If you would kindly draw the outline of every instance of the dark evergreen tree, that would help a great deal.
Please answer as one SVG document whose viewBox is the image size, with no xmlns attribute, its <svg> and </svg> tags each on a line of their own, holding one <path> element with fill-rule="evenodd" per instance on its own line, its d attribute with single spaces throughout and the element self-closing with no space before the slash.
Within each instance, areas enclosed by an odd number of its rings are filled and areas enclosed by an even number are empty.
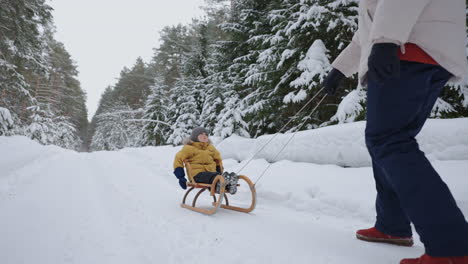
<svg viewBox="0 0 468 264">
<path fill-rule="evenodd" d="M 155 55 L 153 59 L 154 68 L 157 73 L 164 78 L 163 80 L 165 85 L 169 87 L 173 87 L 178 78 L 179 78 L 183 62 L 183 57 L 184 53 L 189 51 L 189 40 L 187 37 L 188 32 L 187 27 L 180 25 L 175 26 L 165 27 L 160 33 L 160 41 L 161 43 L 158 49 L 155 49 Z"/>
<path fill-rule="evenodd" d="M 15 128 L 20 129 L 26 125 L 29 119 L 29 114 L 26 107 L 33 105 L 33 99 L 31 93 L 31 88 L 30 84 L 36 79 L 36 76 L 45 74 L 47 70 L 46 63 L 44 56 L 47 45 L 43 33 L 47 28 L 51 27 L 52 16 L 51 15 L 51 7 L 47 5 L 45 0 L 2 0 L 0 6 L 0 106 L 9 110 L 15 122 Z"/>
<path fill-rule="evenodd" d="M 130 69 L 124 68 L 121 72 L 120 78 L 114 88 L 114 97 L 117 98 L 134 109 L 142 108 L 145 104 L 145 100 L 149 93 L 150 87 L 153 83 L 154 76 L 146 65 L 141 58 L 137 58 L 135 65 Z"/>
</svg>

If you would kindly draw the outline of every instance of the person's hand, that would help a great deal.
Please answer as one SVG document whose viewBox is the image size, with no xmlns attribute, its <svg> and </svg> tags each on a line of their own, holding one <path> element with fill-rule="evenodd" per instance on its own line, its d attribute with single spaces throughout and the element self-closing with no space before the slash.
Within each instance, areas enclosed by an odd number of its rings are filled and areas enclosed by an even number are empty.
<svg viewBox="0 0 468 264">
<path fill-rule="evenodd" d="M 187 190 L 187 186 L 186 184 L 187 180 L 184 178 L 179 178 L 179 184 L 181 187 L 181 188 L 185 190 L 186 188 Z"/>
<path fill-rule="evenodd" d="M 183 168 L 182 167 L 178 167 L 174 170 L 174 174 L 179 180 L 179 184 L 181 187 L 181 188 L 185 190 L 187 187 L 186 183 L 187 181 L 185 177 L 185 173 Z"/>
<path fill-rule="evenodd" d="M 338 87 L 342 80 L 346 78 L 345 75 L 338 70 L 334 68 L 329 72 L 329 73 L 327 77 L 324 82 L 324 86 L 325 92 L 329 95 L 333 95 Z"/>
<path fill-rule="evenodd" d="M 183 178 L 185 177 L 185 173 L 183 168 L 182 167 L 178 167 L 174 170 L 174 174 L 177 178 L 181 179 L 179 178 Z"/>
<path fill-rule="evenodd" d="M 221 168 L 218 164 L 216 167 L 216 172 L 220 173 L 221 175 Z"/>
<path fill-rule="evenodd" d="M 370 55 L 368 59 L 368 76 L 369 80 L 374 81 L 378 83 L 382 83 L 389 79 L 398 79 L 400 76 L 400 60 L 398 54 L 398 50 L 399 46 L 393 43 L 378 43 L 373 45 L 371 51 Z"/>
</svg>

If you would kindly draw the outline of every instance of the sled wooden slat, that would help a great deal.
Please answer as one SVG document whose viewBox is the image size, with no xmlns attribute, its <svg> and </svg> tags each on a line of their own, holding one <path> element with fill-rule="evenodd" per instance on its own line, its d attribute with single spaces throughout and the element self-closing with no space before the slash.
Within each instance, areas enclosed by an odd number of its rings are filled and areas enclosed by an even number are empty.
<svg viewBox="0 0 468 264">
<path fill-rule="evenodd" d="M 196 207 L 196 202 L 200 194 L 210 187 L 201 187 L 201 189 L 197 194 L 194 199 L 191 206 L 185 203 L 187 196 L 195 187 L 191 187 L 186 193 L 182 202 L 181 207 L 194 211 L 208 215 L 211 215 L 215 213 L 222 204 L 225 190 L 225 183 L 224 179 L 225 178 L 220 175 L 219 175 L 215 177 L 215 178 L 212 185 L 208 185 L 211 186 L 211 190 L 210 195 L 213 196 L 214 201 L 213 206 L 211 209 L 207 209 Z M 219 199 L 216 199 L 216 193 L 214 193 L 215 187 L 218 182 L 220 182 L 221 188 L 220 187 L 220 192 L 218 195 Z"/>
<path fill-rule="evenodd" d="M 221 205 L 221 208 L 237 211 L 241 212 L 248 213 L 254 210 L 256 205 L 256 192 L 255 187 L 251 180 L 247 177 L 243 175 L 240 175 L 239 178 L 247 182 L 251 191 L 251 202 L 252 200 L 250 207 L 246 208 L 238 207 L 229 205 L 229 203 L 228 203 Z"/>
<path fill-rule="evenodd" d="M 211 187 L 211 184 L 194 183 L 193 183 L 187 183 L 187 186 L 192 187 L 198 188 Z"/>
<path fill-rule="evenodd" d="M 239 179 L 245 181 L 249 187 L 251 192 L 251 202 L 250 207 L 244 208 L 230 205 L 225 189 L 226 183 L 224 178 L 221 174 L 216 176 L 212 184 L 198 183 L 194 180 L 192 175 L 191 170 L 190 162 L 186 160 L 184 163 L 189 181 L 186 186 L 190 187 L 186 192 L 181 203 L 181 207 L 194 211 L 208 215 L 214 214 L 220 207 L 225 209 L 232 210 L 240 212 L 248 213 L 254 210 L 256 205 L 256 193 L 255 186 L 251 180 L 247 177 L 243 175 L 239 175 Z M 200 208 L 196 206 L 197 200 L 201 194 L 207 190 L 207 188 L 210 192 L 210 194 L 213 198 L 212 208 L 210 209 Z M 187 196 L 195 189 L 201 189 L 195 196 L 193 200 L 191 205 L 186 204 Z M 219 181 L 221 189 L 220 187 L 219 193 L 216 193 L 216 186 Z M 222 163 L 220 162 L 218 164 L 222 169 Z M 225 204 L 222 203 L 224 199 Z M 239 183 L 237 186 L 241 186 Z"/>
</svg>

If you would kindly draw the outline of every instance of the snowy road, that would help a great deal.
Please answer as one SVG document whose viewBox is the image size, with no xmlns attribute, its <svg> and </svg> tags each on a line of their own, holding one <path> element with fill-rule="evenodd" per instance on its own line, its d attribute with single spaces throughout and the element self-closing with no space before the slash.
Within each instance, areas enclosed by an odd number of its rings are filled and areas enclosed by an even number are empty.
<svg viewBox="0 0 468 264">
<path fill-rule="evenodd" d="M 220 209 L 214 216 L 205 216 L 179 207 L 183 193 L 171 172 L 172 158 L 177 149 L 170 147 L 127 149 L 117 152 L 77 153 L 49 146 L 45 147 L 20 137 L 6 138 L 0 136 L 0 212 L 0 260 L 1 264 L 104 263 L 231 263 L 306 263 L 352 264 L 398 263 L 401 258 L 418 256 L 424 252 L 419 240 L 414 248 L 366 243 L 354 239 L 354 229 L 371 226 L 374 218 L 373 203 L 375 193 L 370 168 L 343 168 L 335 166 L 284 161 L 276 162 L 258 185 L 258 206 L 250 215 Z M 468 161 L 442 161 L 434 163 L 452 190 L 464 213 L 468 215 L 468 196 L 466 172 L 468 168 Z M 244 172 L 254 180 L 267 164 L 264 160 L 255 160 Z M 233 160 L 225 160 L 226 170 L 235 170 L 240 165 Z M 245 193 L 240 193 L 237 198 L 247 197 Z"/>
</svg>

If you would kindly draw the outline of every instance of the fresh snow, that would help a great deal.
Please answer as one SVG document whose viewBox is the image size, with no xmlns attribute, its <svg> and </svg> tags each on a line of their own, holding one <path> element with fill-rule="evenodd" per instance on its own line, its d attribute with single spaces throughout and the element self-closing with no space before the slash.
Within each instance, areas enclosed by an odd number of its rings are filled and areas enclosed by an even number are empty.
<svg viewBox="0 0 468 264">
<path fill-rule="evenodd" d="M 255 159 L 265 159 L 270 162 L 275 162 L 283 160 L 288 160 L 296 162 L 306 162 L 318 164 L 332 164 L 347 167 L 356 167 L 371 166 L 371 160 L 365 145 L 364 134 L 365 122 L 361 121 L 334 126 L 329 126 L 317 129 L 298 132 L 283 151 L 277 157 L 278 153 L 293 135 L 289 134 L 266 135 L 255 139 L 251 139 L 234 136 L 228 138 L 221 142 L 215 144 L 225 158 L 241 161 L 251 158 L 255 154 Z M 468 160 L 468 118 L 460 118 L 456 119 L 429 119 L 417 138 L 421 148 L 426 154 L 430 160 Z M 261 152 L 257 153 L 272 137 L 276 137 Z"/>
<path fill-rule="evenodd" d="M 24 137 L 0 137 L 0 238 L 0 261 L 7 264 L 32 263 L 36 264 L 65 263 L 133 264 L 146 263 L 253 263 L 397 264 L 401 258 L 420 256 L 424 251 L 419 239 L 413 248 L 367 243 L 355 239 L 354 230 L 372 226 L 375 218 L 374 208 L 375 188 L 363 141 L 364 122 L 327 127 L 298 133 L 291 144 L 257 184 L 258 200 L 257 208 L 250 215 L 221 209 L 214 216 L 206 216 L 179 207 L 184 191 L 180 189 L 172 172 L 173 157 L 180 148 L 171 146 L 132 148 L 109 152 L 79 153 L 54 146 L 43 146 Z M 418 139 L 435 166 L 452 191 L 462 211 L 468 216 L 468 179 L 465 174 L 468 169 L 468 119 L 430 120 Z M 265 136 L 255 140 L 233 137 L 219 143 L 214 139 L 224 157 L 226 171 L 238 171 L 271 136 Z M 268 147 L 241 172 L 256 181 L 290 134 L 277 136 Z M 248 199 L 248 193 L 241 190 L 233 199 L 233 203 L 241 204 Z M 201 204 L 209 204 L 207 198 Z"/>
</svg>

